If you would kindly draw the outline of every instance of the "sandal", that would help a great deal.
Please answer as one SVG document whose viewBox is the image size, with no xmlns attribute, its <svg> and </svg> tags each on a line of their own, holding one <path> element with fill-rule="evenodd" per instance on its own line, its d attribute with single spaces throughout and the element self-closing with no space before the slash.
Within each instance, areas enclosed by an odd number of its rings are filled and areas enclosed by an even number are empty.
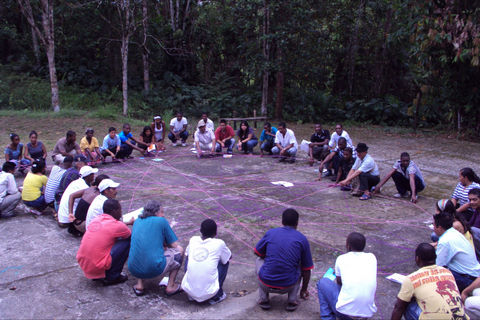
<svg viewBox="0 0 480 320">
<path fill-rule="evenodd" d="M 166 296 L 169 297 L 173 296 L 179 293 L 183 292 L 183 290 L 179 284 L 178 287 L 174 292 L 168 293 L 165 289 Z"/>
<path fill-rule="evenodd" d="M 292 312 L 296 310 L 298 306 L 298 303 L 288 303 L 286 307 L 285 308 L 286 311 L 288 311 Z"/>
<path fill-rule="evenodd" d="M 144 289 L 140 290 L 142 289 L 137 289 L 134 285 L 132 288 L 136 296 L 143 296 L 145 294 Z"/>
<path fill-rule="evenodd" d="M 264 310 L 269 310 L 271 308 L 270 301 L 268 300 L 264 301 L 262 301 L 258 303 L 260 307 Z"/>
<path fill-rule="evenodd" d="M 367 200 L 371 199 L 371 195 L 364 194 L 358 199 L 361 200 Z"/>
</svg>

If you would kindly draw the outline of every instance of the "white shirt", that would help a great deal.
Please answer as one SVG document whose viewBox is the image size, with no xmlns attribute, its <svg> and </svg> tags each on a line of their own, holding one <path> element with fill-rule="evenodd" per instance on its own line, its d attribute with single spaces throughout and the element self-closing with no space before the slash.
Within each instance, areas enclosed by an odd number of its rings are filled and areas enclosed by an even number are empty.
<svg viewBox="0 0 480 320">
<path fill-rule="evenodd" d="M 63 194 L 61 198 L 58 213 L 58 221 L 61 223 L 70 223 L 69 216 L 69 203 L 70 195 L 80 190 L 86 189 L 89 187 L 83 178 L 79 178 L 71 182 L 66 189 Z M 73 214 L 75 211 L 78 203 L 81 198 L 77 198 L 74 203 L 73 210 Z"/>
<path fill-rule="evenodd" d="M 360 159 L 360 157 L 357 157 L 353 166 L 352 165 L 352 169 L 361 171 L 363 173 L 370 173 L 370 174 L 375 176 L 379 176 L 379 170 L 377 165 L 372 157 L 367 153 L 363 159 Z"/>
<path fill-rule="evenodd" d="M 174 132 L 178 132 L 182 130 L 183 130 L 184 125 L 187 125 L 188 123 L 186 118 L 184 116 L 179 122 L 175 116 L 170 122 L 170 127 L 172 128 L 173 126 L 173 130 Z"/>
<path fill-rule="evenodd" d="M 218 272 L 217 268 L 220 260 L 222 264 L 227 263 L 231 256 L 231 252 L 223 240 L 212 238 L 208 238 L 204 240 L 199 236 L 193 236 L 190 240 L 185 252 L 188 257 L 188 263 L 186 273 L 182 280 L 181 287 L 189 296 L 198 302 L 202 302 L 213 297 L 219 291 Z"/>
<path fill-rule="evenodd" d="M 108 199 L 107 197 L 101 194 L 95 197 L 95 198 L 90 205 L 88 210 L 87 213 L 85 226 L 88 228 L 88 226 L 93 220 L 93 219 L 102 214 L 103 214 L 103 206 L 104 202 Z"/>
<path fill-rule="evenodd" d="M 284 148 L 293 143 L 295 148 L 298 148 L 298 144 L 293 131 L 292 130 L 287 128 L 286 131 L 285 136 L 278 130 L 275 136 L 275 144 L 279 144 Z"/>
<path fill-rule="evenodd" d="M 215 131 L 214 124 L 212 120 L 208 118 L 207 119 L 206 124 L 206 128 L 209 129 L 213 132 Z"/>
<path fill-rule="evenodd" d="M 375 299 L 377 272 L 377 262 L 376 258 L 372 253 L 358 252 L 351 251 L 339 256 L 336 261 L 335 268 L 336 277 L 341 277 L 342 284 L 336 305 L 336 310 L 341 313 L 349 316 L 370 318 L 377 310 L 374 300 Z"/>
<path fill-rule="evenodd" d="M 7 172 L 1 171 L 0 176 L 0 203 L 2 203 L 6 195 L 18 193 L 19 192 L 13 174 Z"/>
<path fill-rule="evenodd" d="M 353 143 L 348 133 L 344 130 L 342 130 L 342 134 L 339 136 L 336 131 L 331 135 L 331 138 L 329 142 L 329 147 L 332 148 L 333 148 L 337 147 L 338 143 L 338 139 L 341 137 L 343 137 L 346 139 L 347 143 L 347 145 L 353 146 Z"/>
<path fill-rule="evenodd" d="M 207 126 L 204 133 L 203 133 L 199 131 L 201 130 L 197 129 L 194 135 L 194 140 L 195 142 L 199 142 L 201 144 L 207 145 L 211 143 L 215 138 L 215 136 L 212 130 L 210 130 Z"/>
</svg>

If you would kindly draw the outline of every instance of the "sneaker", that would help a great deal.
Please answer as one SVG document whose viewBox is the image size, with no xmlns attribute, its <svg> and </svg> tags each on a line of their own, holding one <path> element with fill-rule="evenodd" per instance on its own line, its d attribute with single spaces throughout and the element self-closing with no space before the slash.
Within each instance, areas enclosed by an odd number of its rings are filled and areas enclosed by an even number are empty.
<svg viewBox="0 0 480 320">
<path fill-rule="evenodd" d="M 262 301 L 258 303 L 260 307 L 264 310 L 269 310 L 271 307 L 270 301 L 268 300 L 264 301 Z"/>
<path fill-rule="evenodd" d="M 395 198 L 404 198 L 407 194 L 406 193 L 404 194 L 397 193 L 392 196 Z"/>
<path fill-rule="evenodd" d="M 286 160 L 286 158 L 284 157 L 280 157 L 279 162 L 285 162 Z"/>
<path fill-rule="evenodd" d="M 287 162 L 292 164 L 295 163 L 295 158 L 291 158 L 287 160 Z"/>
<path fill-rule="evenodd" d="M 227 296 L 225 292 L 223 292 L 223 294 L 219 297 L 213 298 L 208 301 L 210 305 L 214 305 L 221 302 L 221 301 L 225 300 Z"/>
<path fill-rule="evenodd" d="M 104 286 L 108 286 L 122 283 L 127 281 L 128 280 L 128 276 L 122 273 L 117 278 L 112 280 L 106 279 L 105 279 L 102 281 Z"/>
<path fill-rule="evenodd" d="M 172 145 L 172 146 L 176 147 L 174 146 L 177 146 L 177 142 L 173 142 Z"/>
<path fill-rule="evenodd" d="M 182 147 L 186 147 L 188 145 L 184 142 L 180 145 L 182 145 Z"/>
</svg>

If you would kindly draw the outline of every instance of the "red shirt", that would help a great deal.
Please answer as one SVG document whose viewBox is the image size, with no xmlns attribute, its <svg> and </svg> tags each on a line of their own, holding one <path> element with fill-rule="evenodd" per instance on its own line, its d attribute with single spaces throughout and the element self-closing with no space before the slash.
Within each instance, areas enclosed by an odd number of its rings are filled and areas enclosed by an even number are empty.
<svg viewBox="0 0 480 320">
<path fill-rule="evenodd" d="M 123 222 L 119 221 L 107 214 L 102 214 L 94 219 L 90 224 L 81 242 L 79 250 L 76 257 L 78 262 L 86 277 L 90 279 L 97 279 L 105 277 L 105 270 L 110 269 L 112 259 L 110 253 L 113 246 L 117 238 L 126 238 L 130 237 L 131 233 L 130 229 Z"/>
<path fill-rule="evenodd" d="M 216 141 L 222 140 L 228 137 L 234 137 L 235 135 L 235 133 L 232 127 L 226 124 L 225 131 L 222 131 L 220 126 L 215 131 L 215 137 Z"/>
</svg>

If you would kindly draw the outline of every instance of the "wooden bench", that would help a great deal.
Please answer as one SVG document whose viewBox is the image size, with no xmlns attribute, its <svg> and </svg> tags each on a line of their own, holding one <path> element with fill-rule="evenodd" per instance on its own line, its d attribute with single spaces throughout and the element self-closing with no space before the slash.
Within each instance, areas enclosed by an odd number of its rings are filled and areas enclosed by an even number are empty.
<svg viewBox="0 0 480 320">
<path fill-rule="evenodd" d="M 237 121 L 253 121 L 253 126 L 256 130 L 257 126 L 257 121 L 266 121 L 267 119 L 267 117 L 266 116 L 262 116 L 258 117 L 254 116 L 255 117 L 246 117 L 242 118 L 238 117 L 234 118 L 222 118 L 225 119 L 227 122 L 231 123 L 229 122 L 233 121 L 233 126 L 234 130 L 237 130 L 236 124 L 237 126 Z"/>
</svg>

